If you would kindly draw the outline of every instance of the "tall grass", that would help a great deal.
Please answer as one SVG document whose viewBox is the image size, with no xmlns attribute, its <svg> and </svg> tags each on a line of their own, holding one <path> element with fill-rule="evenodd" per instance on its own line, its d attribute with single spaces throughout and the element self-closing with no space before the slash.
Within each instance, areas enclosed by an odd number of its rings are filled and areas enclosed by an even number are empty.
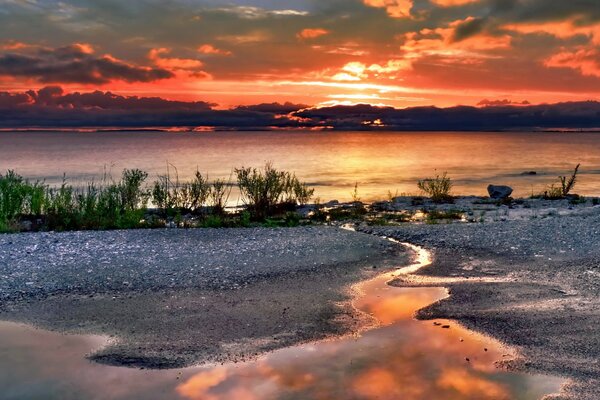
<svg viewBox="0 0 600 400">
<path fill-rule="evenodd" d="M 428 178 L 418 181 L 417 185 L 419 189 L 430 197 L 433 202 L 440 203 L 452 203 L 454 200 L 451 194 L 453 184 L 446 172 L 443 174 L 432 178 Z"/>
<path fill-rule="evenodd" d="M 247 226 L 250 220 L 265 222 L 283 203 L 295 211 L 296 204 L 306 204 L 315 192 L 293 174 L 277 170 L 269 163 L 263 170 L 244 168 L 236 170 L 237 184 L 249 210 L 234 216 L 226 212 L 233 185 L 232 178 L 209 181 L 208 177 L 197 170 L 191 181 L 181 182 L 176 167 L 168 164 L 166 174 L 158 176 L 154 182 L 148 185 L 148 173 L 138 169 L 125 169 L 117 182 L 106 174 L 100 183 L 91 182 L 82 187 L 76 187 L 70 184 L 65 176 L 60 186 L 51 188 L 43 182 L 31 182 L 10 170 L 0 177 L 0 231 L 45 230 L 120 229 L 163 226 L 172 218 L 179 226 L 184 214 L 192 214 L 200 222 L 194 226 L 208 226 L 213 227 L 235 225 Z M 155 208 L 150 213 L 147 207 L 150 200 Z"/>
</svg>

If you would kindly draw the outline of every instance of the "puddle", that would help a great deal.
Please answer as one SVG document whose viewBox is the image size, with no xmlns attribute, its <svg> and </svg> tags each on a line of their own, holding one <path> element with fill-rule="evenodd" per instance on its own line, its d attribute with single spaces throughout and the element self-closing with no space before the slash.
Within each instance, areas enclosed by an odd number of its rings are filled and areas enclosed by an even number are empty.
<svg viewBox="0 0 600 400">
<path fill-rule="evenodd" d="M 353 304 L 379 321 L 378 326 L 359 335 L 278 350 L 252 362 L 164 371 L 140 370 L 99 365 L 86 360 L 84 355 L 104 345 L 107 339 L 101 336 L 57 334 L 14 323 L 0 322 L 0 399 L 78 399 L 168 399 L 197 400 L 340 399 L 465 400 L 533 400 L 558 391 L 564 380 L 553 377 L 508 372 L 496 368 L 495 362 L 511 356 L 510 352 L 493 339 L 472 332 L 451 321 L 417 321 L 413 319 L 415 311 L 448 295 L 444 288 L 394 288 L 385 283 L 400 273 L 411 273 L 429 262 L 427 252 L 413 246 L 419 257 L 415 264 L 357 285 L 357 290 L 362 294 Z"/>
</svg>

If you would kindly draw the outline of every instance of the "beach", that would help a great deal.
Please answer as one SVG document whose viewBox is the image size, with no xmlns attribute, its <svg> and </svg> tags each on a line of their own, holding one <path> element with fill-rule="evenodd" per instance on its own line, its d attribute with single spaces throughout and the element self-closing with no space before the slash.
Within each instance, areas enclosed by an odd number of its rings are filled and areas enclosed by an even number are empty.
<svg viewBox="0 0 600 400">
<path fill-rule="evenodd" d="M 432 253 L 433 263 L 412 275 L 400 276 L 390 284 L 397 286 L 442 286 L 449 289 L 450 297 L 418 310 L 417 319 L 454 319 L 469 328 L 496 338 L 517 352 L 517 358 L 499 361 L 498 368 L 564 377 L 570 381 L 557 399 L 597 399 L 600 368 L 599 339 L 600 251 L 597 246 L 600 218 L 599 207 L 588 207 L 569 214 L 481 223 L 415 224 L 375 227 L 357 223 L 355 232 L 333 227 L 306 227 L 283 229 L 172 229 L 101 232 L 33 233 L 0 236 L 2 292 L 0 319 L 22 322 L 58 332 L 102 334 L 111 337 L 111 344 L 89 355 L 90 360 L 111 365 L 154 369 L 175 368 L 206 363 L 243 362 L 275 349 L 359 332 L 374 323 L 352 307 L 353 284 L 409 263 L 415 253 L 386 238 L 421 246 Z"/>
<path fill-rule="evenodd" d="M 410 255 L 403 248 L 383 239 L 330 227 L 310 227 L 290 229 L 237 229 L 153 230 L 24 234 L 0 236 L 0 319 L 24 322 L 48 329 L 65 332 L 103 334 L 116 338 L 111 345 L 89 357 L 104 364 L 148 368 L 175 368 L 210 362 L 240 361 L 271 350 L 296 344 L 355 332 L 367 323 L 366 318 L 351 307 L 349 286 L 390 267 L 408 262 Z"/>
</svg>

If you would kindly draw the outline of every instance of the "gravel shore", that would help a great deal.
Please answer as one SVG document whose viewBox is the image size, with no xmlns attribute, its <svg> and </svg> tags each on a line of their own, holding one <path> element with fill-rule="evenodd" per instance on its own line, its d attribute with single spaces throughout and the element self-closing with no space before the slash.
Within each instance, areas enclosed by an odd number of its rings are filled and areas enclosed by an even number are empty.
<svg viewBox="0 0 600 400">
<path fill-rule="evenodd" d="M 521 357 L 506 367 L 567 377 L 572 381 L 557 399 L 598 400 L 600 396 L 600 209 L 596 207 L 579 214 L 515 221 L 479 224 L 404 225 L 400 227 L 358 227 L 365 232 L 387 236 L 426 247 L 434 252 L 435 258 L 431 266 L 418 272 L 427 286 L 438 284 L 450 288 L 451 297 L 421 310 L 418 317 L 424 319 L 445 318 L 456 319 L 473 329 L 487 333 L 518 349 Z M 420 280 L 410 279 L 393 283 L 399 286 L 418 285 Z"/>
<path fill-rule="evenodd" d="M 556 399 L 598 400 L 600 393 L 600 207 L 591 207 L 576 213 L 482 223 L 429 224 L 406 224 L 380 227 L 358 226 L 360 234 L 330 227 L 314 227 L 281 229 L 172 230 L 20 234 L 0 236 L 0 319 L 20 321 L 55 330 L 84 333 L 102 333 L 115 337 L 112 345 L 89 357 L 102 363 L 152 368 L 172 368 L 207 362 L 242 360 L 273 349 L 355 331 L 368 322 L 349 305 L 349 286 L 385 269 L 407 263 L 410 255 L 400 247 L 378 236 L 386 236 L 432 249 L 435 261 L 416 275 L 393 282 L 397 286 L 436 285 L 448 287 L 452 296 L 418 312 L 419 319 L 449 318 L 495 337 L 516 348 L 521 357 L 504 365 L 508 368 L 567 377 L 571 382 Z"/>
<path fill-rule="evenodd" d="M 162 230 L 17 234 L 0 236 L 0 319 L 26 322 L 49 329 L 80 333 L 102 333 L 115 338 L 111 345 L 89 357 L 101 363 L 150 368 L 175 368 L 199 363 L 243 360 L 263 352 L 307 341 L 345 334 L 354 331 L 365 322 L 350 305 L 349 286 L 388 267 L 408 262 L 409 255 L 400 247 L 377 237 L 329 227 L 307 227 L 290 229 Z"/>
</svg>

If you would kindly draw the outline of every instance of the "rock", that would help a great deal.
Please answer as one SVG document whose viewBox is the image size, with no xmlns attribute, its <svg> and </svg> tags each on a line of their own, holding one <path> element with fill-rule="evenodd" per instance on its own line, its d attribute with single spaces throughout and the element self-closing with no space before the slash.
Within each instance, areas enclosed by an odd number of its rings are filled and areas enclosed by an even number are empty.
<svg viewBox="0 0 600 400">
<path fill-rule="evenodd" d="M 508 198 L 512 194 L 513 190 L 511 187 L 507 186 L 503 186 L 489 185 L 487 189 L 489 194 L 490 198 L 495 199 L 504 199 Z"/>
<path fill-rule="evenodd" d="M 19 225 L 19 230 L 23 232 L 27 232 L 32 231 L 33 225 L 33 223 L 32 222 L 28 220 L 23 220 L 25 221 L 21 221 Z"/>
<path fill-rule="evenodd" d="M 537 172 L 535 171 L 524 171 L 526 172 L 522 172 L 521 175 L 537 175 Z"/>
</svg>

